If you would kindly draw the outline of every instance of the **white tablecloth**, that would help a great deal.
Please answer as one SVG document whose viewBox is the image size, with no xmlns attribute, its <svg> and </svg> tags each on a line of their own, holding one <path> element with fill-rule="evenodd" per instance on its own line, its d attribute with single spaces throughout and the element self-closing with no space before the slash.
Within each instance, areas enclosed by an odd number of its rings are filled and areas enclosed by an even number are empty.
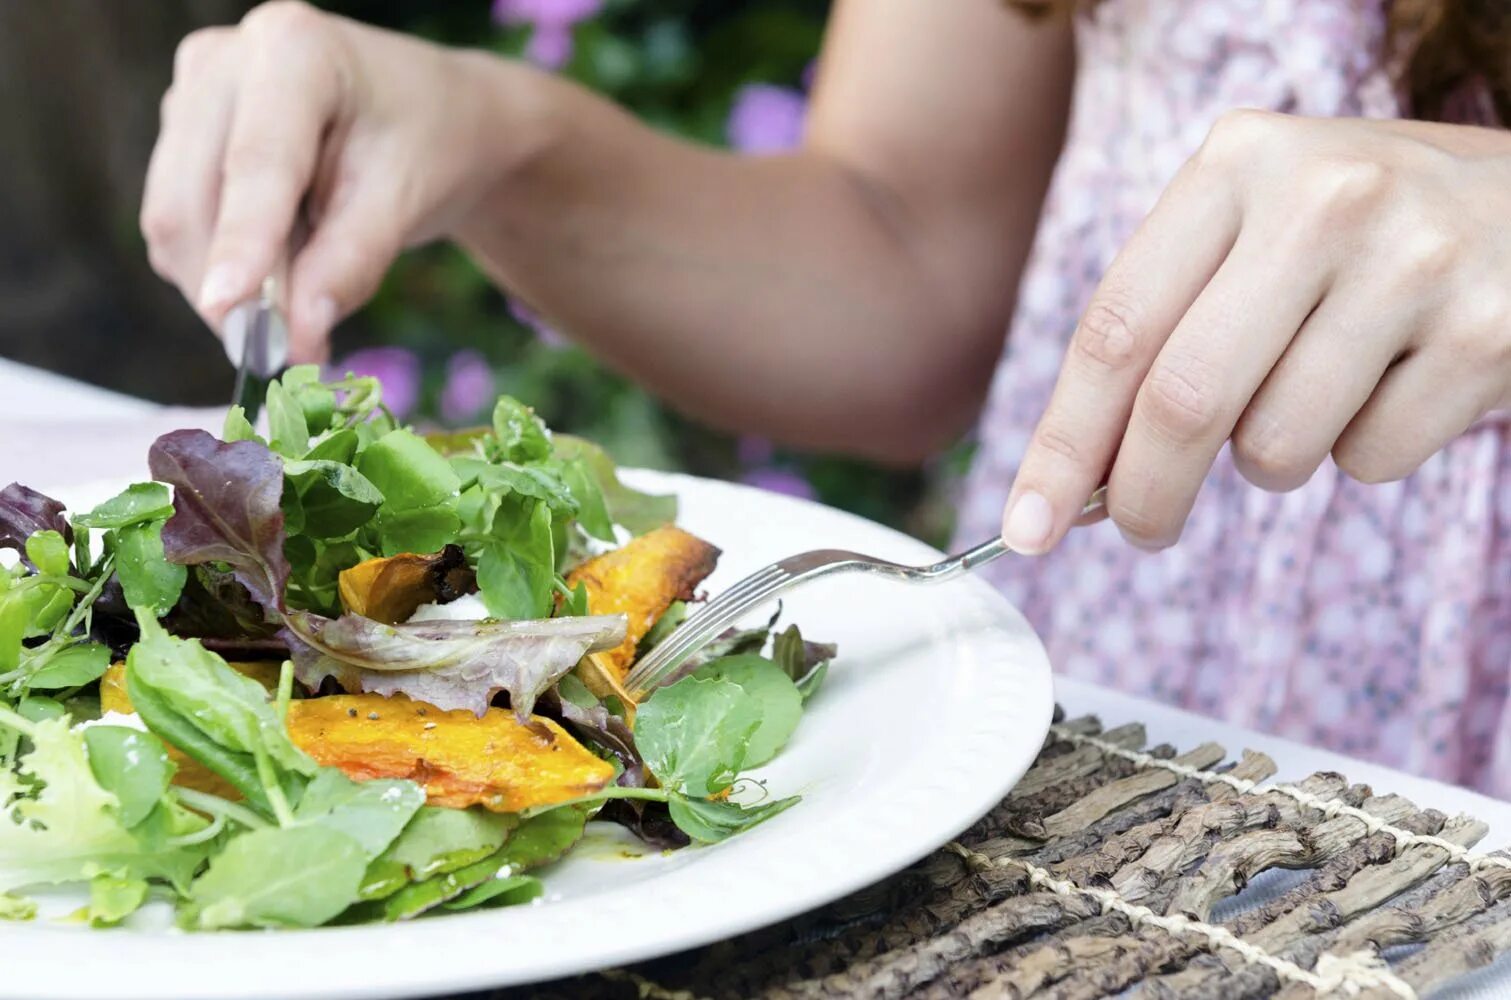
<svg viewBox="0 0 1511 1000">
<path fill-rule="evenodd" d="M 145 451 L 151 440 L 166 430 L 189 425 L 218 429 L 224 410 L 173 410 L 59 377 L 0 358 L 0 483 L 16 480 L 56 486 L 145 473 Z M 1245 747 L 1269 754 L 1277 762 L 1279 779 L 1298 779 L 1318 770 L 1340 771 L 1350 779 L 1406 796 L 1414 802 L 1450 813 L 1469 813 L 1489 823 L 1490 833 L 1480 846 L 1487 849 L 1511 843 L 1511 804 L 1369 763 L 1273 737 L 1078 681 L 1059 679 L 1056 697 L 1071 715 L 1097 714 L 1108 727 L 1128 722 L 1145 723 L 1151 744 L 1170 743 L 1183 752 L 1209 739 L 1224 745 L 1234 756 Z M 1452 998 L 1511 998 L 1511 960 L 1504 959 L 1441 994 Z"/>
</svg>

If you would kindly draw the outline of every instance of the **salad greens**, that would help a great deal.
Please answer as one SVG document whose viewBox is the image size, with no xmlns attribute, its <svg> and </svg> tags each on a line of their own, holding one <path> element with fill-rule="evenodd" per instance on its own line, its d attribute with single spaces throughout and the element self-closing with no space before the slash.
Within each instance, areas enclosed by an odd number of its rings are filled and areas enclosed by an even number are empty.
<svg viewBox="0 0 1511 1000">
<path fill-rule="evenodd" d="M 718 550 L 674 528 L 675 498 L 644 495 L 622 484 L 610 459 L 591 443 L 551 433 L 526 405 L 501 397 L 488 427 L 437 438 L 397 424 L 371 378 L 322 382 L 315 367 L 295 367 L 268 388 L 265 434 L 233 407 L 220 438 L 196 429 L 167 433 L 148 450 L 151 478 L 82 513 L 17 483 L 0 490 L 0 624 L 0 919 L 34 919 L 38 908 L 23 892 L 56 883 L 88 886 L 88 901 L 75 916 L 93 926 L 115 926 L 153 899 L 172 904 L 184 929 L 311 927 L 533 902 L 550 883 L 531 873 L 571 851 L 592 819 L 620 821 L 658 844 L 715 843 L 789 808 L 798 799 L 731 800 L 789 741 L 836 651 L 770 623 L 721 635 L 673 681 L 632 705 L 613 680 L 682 621 Z M 595 551 L 627 556 L 598 574 Z"/>
</svg>

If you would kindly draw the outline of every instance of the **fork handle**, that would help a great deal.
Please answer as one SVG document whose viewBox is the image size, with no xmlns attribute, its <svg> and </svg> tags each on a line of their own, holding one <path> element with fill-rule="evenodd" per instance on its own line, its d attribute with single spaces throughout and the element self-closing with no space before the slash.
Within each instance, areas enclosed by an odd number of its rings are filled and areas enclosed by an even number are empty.
<svg viewBox="0 0 1511 1000">
<path fill-rule="evenodd" d="M 924 578 L 933 581 L 942 581 L 973 571 L 1013 551 L 999 535 L 956 556 L 926 568 L 922 574 Z M 1083 517 L 1104 507 L 1107 488 L 1104 484 L 1094 492 L 1079 515 Z"/>
</svg>

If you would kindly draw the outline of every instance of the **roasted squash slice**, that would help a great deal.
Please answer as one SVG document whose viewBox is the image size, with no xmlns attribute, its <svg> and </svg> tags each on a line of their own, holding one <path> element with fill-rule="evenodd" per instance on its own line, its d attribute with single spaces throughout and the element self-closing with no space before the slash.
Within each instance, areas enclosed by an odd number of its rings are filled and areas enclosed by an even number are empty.
<svg viewBox="0 0 1511 1000">
<path fill-rule="evenodd" d="M 323 765 L 338 767 L 353 779 L 408 778 L 424 786 L 428 804 L 461 808 L 477 804 L 497 812 L 512 812 L 559 803 L 600 790 L 614 778 L 614 766 L 592 754 L 554 722 L 537 717 L 521 724 L 511 711 L 492 708 L 481 718 L 466 710 L 444 711 L 400 695 L 358 694 L 307 699 L 291 702 L 287 725 L 294 742 Z"/>
<path fill-rule="evenodd" d="M 721 553 L 716 547 L 675 526 L 665 526 L 644 534 L 620 548 L 594 558 L 573 569 L 565 580 L 574 589 L 579 582 L 586 586 L 590 614 L 626 614 L 628 624 L 626 639 L 615 649 L 591 655 L 578 668 L 579 677 L 600 698 L 614 695 L 631 704 L 621 684 L 634 660 L 638 643 L 674 601 L 692 599 L 695 589 L 713 570 Z"/>
<path fill-rule="evenodd" d="M 523 724 L 509 711 L 491 708 L 481 719 L 468 711 L 444 711 L 406 697 L 359 694 L 293 700 L 289 705 L 288 726 L 292 741 L 322 765 L 338 767 L 352 779 L 408 778 L 424 786 L 428 804 L 460 808 L 479 804 L 493 811 L 511 812 L 558 803 L 602 789 L 614 778 L 614 766 L 592 754 L 554 722 L 536 717 Z M 173 783 L 233 799 L 241 794 L 210 770 L 170 745 L 169 756 L 178 766 Z M 115 664 L 101 680 L 102 709 L 129 714 L 133 710 L 125 689 L 124 664 Z M 237 670 L 266 684 L 277 684 L 276 664 L 230 664 Z"/>
<path fill-rule="evenodd" d="M 406 554 L 366 560 L 341 572 L 338 578 L 338 588 L 345 611 L 388 624 L 397 624 L 408 620 L 420 605 L 454 599 L 475 589 L 475 578 L 460 548 L 448 546 L 440 552 L 428 555 Z"/>
</svg>

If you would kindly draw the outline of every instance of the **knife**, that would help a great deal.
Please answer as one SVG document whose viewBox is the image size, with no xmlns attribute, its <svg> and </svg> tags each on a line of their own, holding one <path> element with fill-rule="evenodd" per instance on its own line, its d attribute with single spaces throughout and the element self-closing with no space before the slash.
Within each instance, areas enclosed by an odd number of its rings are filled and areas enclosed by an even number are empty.
<svg viewBox="0 0 1511 1000">
<path fill-rule="evenodd" d="M 255 425 L 265 399 L 268 383 L 282 373 L 287 364 L 288 342 L 287 324 L 278 304 L 278 283 L 271 275 L 263 283 L 257 297 L 237 305 L 227 314 L 223 328 L 227 357 L 238 366 L 231 405 L 242 407 L 248 422 Z"/>
</svg>

